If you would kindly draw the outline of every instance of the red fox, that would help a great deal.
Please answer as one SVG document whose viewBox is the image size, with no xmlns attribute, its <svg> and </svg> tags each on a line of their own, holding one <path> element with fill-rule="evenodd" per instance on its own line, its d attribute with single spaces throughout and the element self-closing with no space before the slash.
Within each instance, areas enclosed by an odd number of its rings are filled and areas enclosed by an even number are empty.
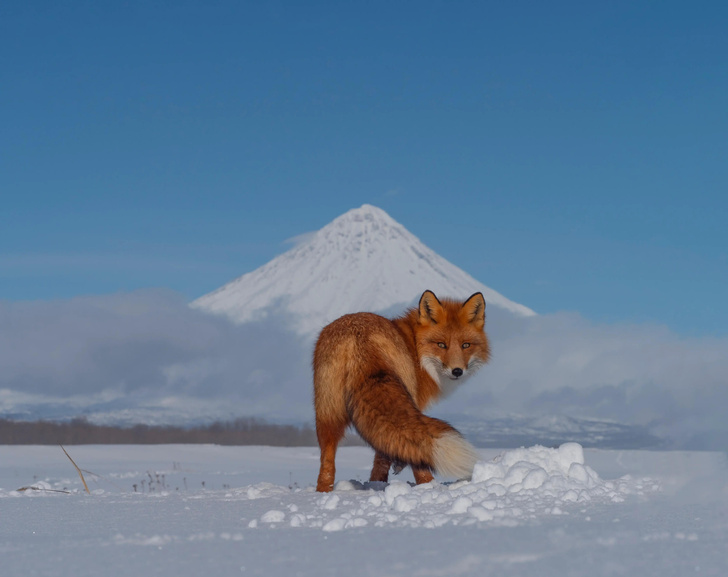
<svg viewBox="0 0 728 577">
<path fill-rule="evenodd" d="M 370 481 L 387 481 L 390 467 L 411 466 L 417 484 L 433 481 L 432 471 L 457 478 L 470 476 L 477 458 L 475 449 L 448 423 L 421 413 L 430 403 L 447 394 L 490 359 L 489 343 L 484 330 L 486 305 L 482 293 L 476 293 L 463 302 L 446 299 L 440 300 L 429 290 L 422 294 L 418 307 L 408 310 L 403 316 L 390 320 L 372 313 L 346 314 L 323 328 L 316 343 L 313 359 L 314 399 L 317 437 L 321 452 L 321 462 L 316 491 L 327 492 L 333 489 L 335 477 L 335 456 L 338 444 L 351 424 L 376 452 Z"/>
</svg>

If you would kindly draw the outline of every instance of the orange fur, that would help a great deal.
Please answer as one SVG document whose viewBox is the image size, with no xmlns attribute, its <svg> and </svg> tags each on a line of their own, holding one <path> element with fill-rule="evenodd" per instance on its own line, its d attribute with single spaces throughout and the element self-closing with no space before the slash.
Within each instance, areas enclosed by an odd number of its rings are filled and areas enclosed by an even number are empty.
<svg viewBox="0 0 728 577">
<path fill-rule="evenodd" d="M 426 416 L 422 411 L 489 360 L 490 352 L 488 340 L 484 330 L 485 302 L 481 293 L 476 293 L 464 302 L 447 299 L 440 300 L 430 291 L 424 291 L 417 308 L 410 309 L 401 317 L 391 320 L 372 313 L 356 313 L 343 316 L 325 327 L 319 335 L 313 356 L 314 398 L 317 437 L 321 451 L 321 465 L 317 486 L 317 491 L 331 491 L 334 485 L 336 449 L 348 426 L 353 425 L 362 437 L 376 452 L 371 477 L 372 481 L 387 481 L 390 464 L 411 465 L 417 484 L 432 481 L 431 471 L 454 475 L 468 475 L 475 460 L 475 452 L 453 427 L 441 420 Z"/>
</svg>

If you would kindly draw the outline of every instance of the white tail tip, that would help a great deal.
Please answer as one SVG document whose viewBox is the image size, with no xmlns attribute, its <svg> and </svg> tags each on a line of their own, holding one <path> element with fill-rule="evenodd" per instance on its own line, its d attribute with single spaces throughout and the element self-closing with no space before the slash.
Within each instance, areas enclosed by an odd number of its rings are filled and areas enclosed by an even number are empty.
<svg viewBox="0 0 728 577">
<path fill-rule="evenodd" d="M 457 433 L 453 432 L 448 432 L 434 442 L 433 454 L 435 469 L 437 473 L 447 477 L 453 477 L 459 479 L 465 478 L 469 479 L 472 475 L 474 466 L 478 459 L 478 455 L 475 448 Z"/>
</svg>

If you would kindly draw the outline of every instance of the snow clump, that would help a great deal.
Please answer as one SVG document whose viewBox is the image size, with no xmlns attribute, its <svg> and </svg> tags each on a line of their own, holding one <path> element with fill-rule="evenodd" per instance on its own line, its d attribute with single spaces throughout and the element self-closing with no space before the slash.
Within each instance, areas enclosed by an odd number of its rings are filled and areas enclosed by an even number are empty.
<svg viewBox="0 0 728 577">
<path fill-rule="evenodd" d="M 592 468 L 585 464 L 583 448 L 578 443 L 566 443 L 557 448 L 537 446 L 506 451 L 491 461 L 476 463 L 471 479 L 448 484 L 432 483 L 416 485 L 397 480 L 388 483 L 362 483 L 353 480 L 337 482 L 333 493 L 326 494 L 313 493 L 313 488 L 293 490 L 303 498 L 294 506 L 296 513 L 287 521 L 282 511 L 268 511 L 259 519 L 263 524 L 279 523 L 283 526 L 318 528 L 328 532 L 366 526 L 388 526 L 433 528 L 445 525 L 469 525 L 479 523 L 514 526 L 545 515 L 569 515 L 583 508 L 583 504 L 593 502 L 623 502 L 626 497 L 658 490 L 660 485 L 649 479 L 636 479 L 628 476 L 615 480 L 602 480 Z M 267 484 L 261 484 L 240 490 L 240 497 L 259 498 L 271 493 L 280 498 L 283 488 Z"/>
</svg>

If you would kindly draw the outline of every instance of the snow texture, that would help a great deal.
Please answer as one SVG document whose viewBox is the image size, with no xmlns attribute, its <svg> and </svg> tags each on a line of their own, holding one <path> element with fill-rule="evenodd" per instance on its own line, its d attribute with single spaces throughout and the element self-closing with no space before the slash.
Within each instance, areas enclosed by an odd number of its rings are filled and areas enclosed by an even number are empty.
<svg viewBox="0 0 728 577">
<path fill-rule="evenodd" d="M 331 494 L 316 493 L 313 488 L 319 462 L 316 448 L 165 446 L 68 447 L 69 452 L 86 474 L 92 493 L 86 496 L 73 467 L 58 447 L 0 447 L 0 550 L 4 575 L 124 575 L 157 574 L 181 576 L 206 574 L 285 575 L 541 575 L 726 575 L 728 567 L 725 545 L 728 535 L 728 471 L 725 454 L 633 451 L 584 451 L 578 443 L 566 443 L 558 448 L 534 447 L 501 452 L 482 451 L 471 480 L 413 486 L 404 473 L 389 484 L 365 482 L 373 451 L 363 448 L 341 448 L 337 460 L 339 481 Z"/>
<path fill-rule="evenodd" d="M 448 484 L 433 483 L 417 486 L 396 479 L 388 484 L 339 480 L 333 493 L 316 497 L 299 506 L 290 515 L 278 510 L 267 511 L 260 518 L 260 523 L 284 523 L 294 527 L 320 528 L 328 532 L 367 526 L 423 527 L 432 528 L 448 525 L 472 525 L 478 522 L 490 522 L 497 525 L 512 525 L 546 515 L 563 515 L 571 505 L 593 502 L 622 502 L 630 495 L 643 495 L 659 490 L 659 483 L 655 480 L 626 478 L 604 482 L 593 469 L 585 465 L 582 447 L 575 443 L 567 443 L 556 449 L 537 447 L 507 451 L 492 460 L 477 463 L 471 479 Z M 254 498 L 275 497 L 280 495 L 281 487 L 264 483 L 253 487 Z M 244 489 L 245 495 L 250 495 L 250 489 Z"/>
<path fill-rule="evenodd" d="M 482 292 L 488 306 L 495 306 L 520 316 L 532 316 L 535 312 L 524 306 L 513 302 L 478 281 L 434 252 L 382 210 L 369 204 L 342 215 L 286 252 L 259 268 L 194 301 L 192 306 L 227 315 L 239 324 L 260 319 L 273 311 L 295 315 L 297 331 L 303 334 L 315 333 L 326 324 L 344 314 L 362 311 L 388 311 L 410 305 L 428 288 L 438 295 L 464 299 L 476 292 Z"/>
</svg>

